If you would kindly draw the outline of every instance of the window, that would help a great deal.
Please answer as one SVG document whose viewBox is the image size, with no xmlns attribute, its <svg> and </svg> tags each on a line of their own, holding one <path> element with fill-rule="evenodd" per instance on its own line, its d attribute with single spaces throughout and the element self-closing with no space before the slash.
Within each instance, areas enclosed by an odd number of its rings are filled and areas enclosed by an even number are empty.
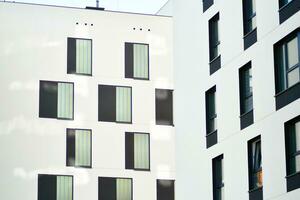
<svg viewBox="0 0 300 200">
<path fill-rule="evenodd" d="M 299 11 L 300 5 L 300 1 L 298 0 L 279 0 L 279 17 L 280 23 L 282 23 L 288 19 L 292 16 Z"/>
<path fill-rule="evenodd" d="M 203 12 L 205 12 L 208 8 L 212 6 L 214 2 L 214 0 L 203 0 Z"/>
<path fill-rule="evenodd" d="M 274 45 L 275 74 L 276 86 L 276 106 L 277 110 L 286 105 L 299 98 L 300 96 L 300 83 L 299 85 L 300 79 L 300 72 L 299 68 L 300 64 L 299 62 L 300 58 L 299 48 L 300 44 L 299 37 L 300 39 L 300 33 L 299 29 L 297 29 Z"/>
<path fill-rule="evenodd" d="M 239 70 L 239 75 L 240 95 L 240 111 L 241 129 L 245 128 L 250 125 L 253 124 L 253 98 L 252 79 L 252 73 L 251 62 L 249 62 L 241 68 Z"/>
<path fill-rule="evenodd" d="M 92 75 L 92 40 L 90 39 L 69 38 L 68 38 L 68 52 L 67 57 L 68 55 L 67 62 L 67 73 L 70 74 Z"/>
<path fill-rule="evenodd" d="M 149 80 L 149 46 L 148 44 L 134 43 L 125 43 L 125 78 L 131 78 Z"/>
<path fill-rule="evenodd" d="M 133 191 L 132 183 L 132 179 L 128 178 L 119 178 L 103 177 L 99 177 L 98 182 L 98 200 L 132 200 L 132 189 Z"/>
<path fill-rule="evenodd" d="M 150 170 L 150 153 L 149 134 L 147 133 L 136 133 L 126 132 L 125 135 L 125 151 L 126 169 L 145 170 Z"/>
<path fill-rule="evenodd" d="M 121 86 L 99 85 L 98 89 L 99 93 L 98 92 L 99 97 L 98 118 L 99 121 L 116 122 L 123 123 L 132 123 L 132 88 L 130 87 Z"/>
<path fill-rule="evenodd" d="M 155 98 L 156 106 L 156 124 L 159 125 L 173 125 L 173 92 L 172 90 L 162 89 L 157 89 L 155 90 L 155 94 L 156 100 Z"/>
<path fill-rule="evenodd" d="M 217 143 L 217 121 L 216 102 L 216 86 L 215 86 L 205 92 L 207 93 L 205 94 L 206 98 L 206 130 L 207 144 L 207 148 Z"/>
<path fill-rule="evenodd" d="M 210 74 L 212 74 L 218 70 L 221 66 L 220 53 L 220 47 L 219 28 L 219 13 L 216 14 L 216 15 L 209 20 L 209 39 L 210 57 Z"/>
<path fill-rule="evenodd" d="M 38 177 L 38 200 L 73 200 L 73 178 L 72 176 L 62 175 L 49 175 L 39 174 Z"/>
<path fill-rule="evenodd" d="M 91 130 L 79 129 L 67 129 L 67 166 L 84 167 L 91 167 L 92 146 L 92 135 Z"/>
<path fill-rule="evenodd" d="M 174 194 L 174 180 L 157 180 L 157 200 L 173 200 L 175 199 Z"/>
<path fill-rule="evenodd" d="M 73 114 L 74 92 L 74 88 L 73 83 L 62 82 L 46 81 L 40 81 L 40 86 L 39 109 L 39 117 L 44 118 L 70 119 L 74 118 Z"/>
<path fill-rule="evenodd" d="M 213 176 L 213 200 L 224 200 L 224 187 L 223 162 L 223 155 L 220 155 L 212 160 Z"/>
<path fill-rule="evenodd" d="M 244 32 L 244 49 L 246 49 L 256 42 L 257 40 L 256 21 L 256 0 L 243 0 L 243 14 Z"/>
<path fill-rule="evenodd" d="M 248 142 L 248 156 L 249 184 L 249 194 L 250 200 L 263 200 L 262 193 L 263 180 L 262 173 L 262 164 L 261 145 L 261 141 L 260 136 L 257 137 L 249 141 Z"/>
<path fill-rule="evenodd" d="M 297 116 L 297 117 L 285 123 L 285 139 L 286 151 L 286 155 L 287 183 L 287 190 L 290 191 L 295 189 L 300 188 L 300 116 Z"/>
</svg>

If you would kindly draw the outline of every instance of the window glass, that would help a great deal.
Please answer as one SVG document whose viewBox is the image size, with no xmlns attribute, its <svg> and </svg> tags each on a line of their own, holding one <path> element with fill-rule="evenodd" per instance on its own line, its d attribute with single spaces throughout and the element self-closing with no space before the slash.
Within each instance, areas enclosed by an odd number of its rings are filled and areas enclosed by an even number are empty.
<svg viewBox="0 0 300 200">
<path fill-rule="evenodd" d="M 296 68 L 291 71 L 287 73 L 288 87 L 290 87 L 299 82 L 300 78 L 299 77 L 300 73 L 299 75 L 299 68 Z"/>
<path fill-rule="evenodd" d="M 116 197 L 117 195 L 117 200 L 131 200 L 131 190 L 132 192 L 131 185 L 131 179 L 128 179 L 118 178 L 116 182 L 117 193 Z"/>
<path fill-rule="evenodd" d="M 72 119 L 73 117 L 73 84 L 69 83 L 58 83 L 58 108 L 57 117 L 59 118 Z"/>
<path fill-rule="evenodd" d="M 296 65 L 297 63 L 298 65 L 299 60 L 298 45 L 298 41 L 296 36 L 295 38 L 288 42 L 287 45 L 287 49 L 288 67 L 290 68 Z"/>
<path fill-rule="evenodd" d="M 134 168 L 139 169 L 149 169 L 149 139 L 148 134 L 144 134 L 136 133 L 134 135 Z"/>
<path fill-rule="evenodd" d="M 117 87 L 116 90 L 116 121 L 119 122 L 131 122 L 131 88 L 127 87 Z"/>
</svg>

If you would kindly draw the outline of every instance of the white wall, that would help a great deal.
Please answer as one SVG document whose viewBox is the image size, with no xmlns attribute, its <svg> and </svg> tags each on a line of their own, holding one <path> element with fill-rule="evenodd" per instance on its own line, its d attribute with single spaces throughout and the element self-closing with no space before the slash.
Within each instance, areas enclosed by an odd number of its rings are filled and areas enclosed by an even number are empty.
<svg viewBox="0 0 300 200">
<path fill-rule="evenodd" d="M 85 199 L 88 194 L 89 199 L 97 199 L 98 176 L 125 177 L 133 177 L 134 199 L 152 200 L 156 198 L 156 179 L 175 179 L 174 144 L 175 143 L 174 126 L 155 126 L 155 88 L 173 89 L 172 46 L 172 20 L 167 17 L 162 17 L 90 10 L 19 4 L 1 2 L 0 7 L 0 73 L 1 81 L 0 88 L 1 92 L 0 123 L 0 156 L 1 162 L 0 199 L 15 200 L 30 200 L 37 199 L 37 174 L 65 174 L 74 175 L 74 200 Z M 39 118 L 39 80 L 66 81 L 74 82 L 75 93 L 74 116 L 74 121 Z M 132 86 L 133 102 L 133 124 L 122 124 L 103 122 L 98 122 L 98 84 L 108 84 Z M 92 154 L 92 169 L 85 169 L 66 167 L 66 128 L 85 128 L 92 129 L 92 141 L 93 145 Z M 146 172 L 129 170 L 125 170 L 125 131 L 149 132 L 151 140 L 151 172 Z M 67 37 L 80 37 L 93 39 L 93 77 L 67 74 Z M 141 42 L 150 44 L 150 81 L 143 81 L 124 78 L 124 44 L 126 42 Z"/>
<path fill-rule="evenodd" d="M 244 52 L 243 47 L 242 1 L 238 0 L 215 1 L 214 5 L 203 14 L 202 9 L 202 1 L 196 0 L 183 1 L 179 0 L 173 0 L 174 48 L 175 121 L 176 127 L 176 200 L 197 199 L 212 200 L 212 174 L 211 159 L 224 153 L 225 199 L 230 200 L 248 200 L 248 178 L 247 141 L 261 134 L 262 144 L 263 179 L 264 183 L 263 191 L 264 199 L 289 200 L 300 199 L 300 189 L 286 193 L 284 132 L 283 130 L 284 122 L 298 115 L 300 110 L 300 99 L 277 111 L 275 109 L 274 65 L 273 60 L 273 44 L 299 26 L 300 13 L 298 12 L 287 21 L 279 26 L 278 1 L 257 1 L 257 14 L 258 42 Z M 238 69 L 251 60 L 252 62 L 254 95 L 254 124 L 240 132 L 239 123 L 239 92 Z M 218 144 L 206 150 L 205 99 L 205 91 L 214 85 L 217 87 Z M 208 30 L 208 20 L 220 11 L 220 37 L 221 43 L 220 47 L 222 63 L 221 69 L 209 77 L 209 53 Z"/>
</svg>

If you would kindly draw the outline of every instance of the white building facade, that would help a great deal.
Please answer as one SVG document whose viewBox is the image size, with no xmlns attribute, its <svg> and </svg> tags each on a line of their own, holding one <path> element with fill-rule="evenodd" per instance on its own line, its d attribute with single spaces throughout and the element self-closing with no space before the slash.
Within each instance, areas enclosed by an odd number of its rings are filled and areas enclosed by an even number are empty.
<svg viewBox="0 0 300 200">
<path fill-rule="evenodd" d="M 66 200 L 87 199 L 141 199 L 148 200 L 165 198 L 166 192 L 170 199 L 174 194 L 175 169 L 175 135 L 173 123 L 172 106 L 163 111 L 159 108 L 165 104 L 172 105 L 173 81 L 173 57 L 172 19 L 169 17 L 124 13 L 91 9 L 83 9 L 18 3 L 0 2 L 1 37 L 0 42 L 2 47 L 0 51 L 1 94 L 0 135 L 1 159 L 6 160 L 1 167 L 0 198 L 13 200 L 54 199 Z"/>
</svg>

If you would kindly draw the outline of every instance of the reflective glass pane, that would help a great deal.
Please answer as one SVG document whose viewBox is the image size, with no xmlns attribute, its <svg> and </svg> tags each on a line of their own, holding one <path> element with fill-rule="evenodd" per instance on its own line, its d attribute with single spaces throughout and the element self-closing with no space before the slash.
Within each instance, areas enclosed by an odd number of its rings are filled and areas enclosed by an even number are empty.
<svg viewBox="0 0 300 200">
<path fill-rule="evenodd" d="M 298 40 L 296 36 L 295 38 L 291 40 L 291 41 L 287 43 L 287 47 L 288 63 L 288 67 L 290 68 L 296 65 L 296 63 L 297 65 L 299 61 L 298 46 Z"/>
<path fill-rule="evenodd" d="M 299 68 L 300 67 L 296 68 L 293 70 L 289 72 L 288 72 L 287 76 L 288 82 L 288 87 L 290 87 L 299 82 Z"/>
<path fill-rule="evenodd" d="M 296 147 L 296 151 L 300 151 L 300 122 L 297 122 L 295 125 L 295 135 Z"/>
</svg>

